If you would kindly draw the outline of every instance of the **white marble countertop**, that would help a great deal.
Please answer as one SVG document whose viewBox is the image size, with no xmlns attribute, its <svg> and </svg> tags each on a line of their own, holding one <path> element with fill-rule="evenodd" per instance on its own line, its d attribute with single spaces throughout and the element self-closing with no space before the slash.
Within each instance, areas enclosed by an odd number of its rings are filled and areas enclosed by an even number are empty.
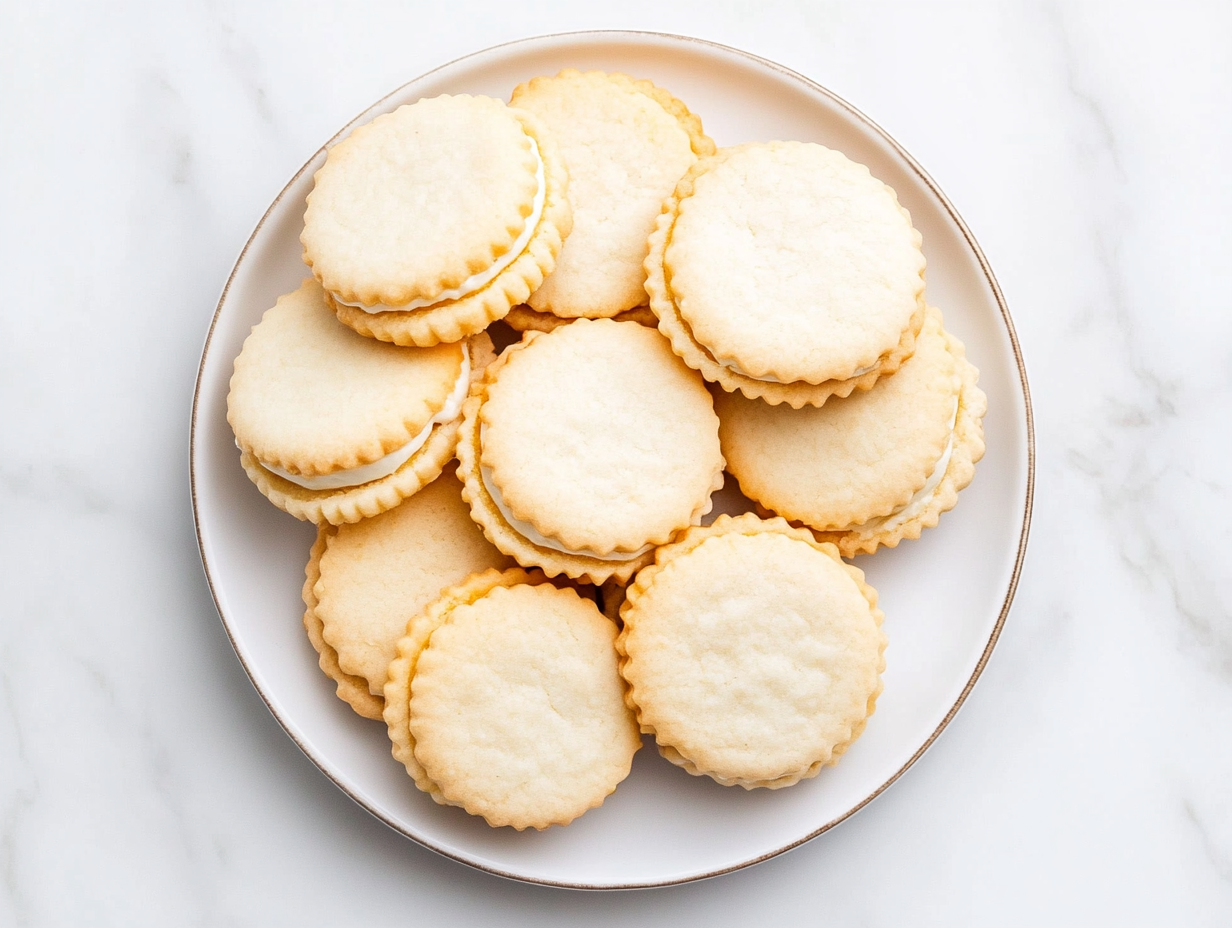
<svg viewBox="0 0 1232 928">
<path fill-rule="evenodd" d="M 556 0 L 518 6 L 475 0 L 448 3 L 53 3 L 21 2 L 0 9 L 0 240 L 6 292 L 0 348 L 4 606 L 0 620 L 0 925 L 319 924 L 776 924 L 787 920 L 868 925 L 1232 924 L 1232 582 L 1228 459 L 1232 452 L 1232 184 L 1232 12 L 1225 4 L 972 4 L 625 1 L 615 15 Z M 1032 541 L 1015 604 L 993 657 L 963 711 L 919 764 L 861 814 L 809 844 L 763 865 L 703 883 L 636 893 L 588 894 L 510 883 L 445 860 L 388 830 L 341 794 L 287 739 L 248 682 L 219 622 L 200 567 L 188 495 L 188 417 L 198 356 L 221 284 L 256 220 L 287 179 L 340 125 L 392 88 L 458 55 L 521 36 L 586 28 L 637 28 L 698 35 L 776 60 L 826 85 L 874 117 L 932 173 L 980 240 L 1014 313 L 1035 400 L 1038 465 Z"/>
</svg>

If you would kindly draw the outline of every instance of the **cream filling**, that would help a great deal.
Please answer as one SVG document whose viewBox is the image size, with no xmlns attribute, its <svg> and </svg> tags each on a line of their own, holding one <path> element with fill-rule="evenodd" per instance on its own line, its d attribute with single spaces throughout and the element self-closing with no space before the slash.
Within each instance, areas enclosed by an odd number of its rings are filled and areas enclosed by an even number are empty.
<svg viewBox="0 0 1232 928">
<path fill-rule="evenodd" d="M 544 535 L 529 523 L 515 518 L 504 501 L 493 480 L 490 468 L 481 464 L 480 469 L 481 482 L 507 523 L 519 534 L 535 545 L 557 551 L 564 554 L 585 556 L 606 561 L 627 561 L 635 559 L 651 550 L 654 546 L 648 543 L 634 552 L 622 552 L 614 551 L 604 555 L 587 548 L 579 549 L 569 549 L 558 540 Z M 481 456 L 482 444 L 486 426 L 480 425 L 480 448 L 476 449 L 477 457 Z"/>
<path fill-rule="evenodd" d="M 470 364 L 468 352 L 464 343 L 462 369 L 459 377 L 441 410 L 434 415 L 420 432 L 406 444 L 371 463 L 318 476 L 305 476 L 291 473 L 276 465 L 260 461 L 263 467 L 291 482 L 310 490 L 329 490 L 361 485 L 387 476 L 395 472 L 418 450 L 426 443 L 433 428 L 437 424 L 451 421 L 459 415 L 468 392 L 470 377 Z"/>
<path fill-rule="evenodd" d="M 721 366 L 749 379 L 764 382 L 783 384 L 801 382 L 797 381 L 786 382 L 772 376 L 754 376 L 743 369 L 733 360 L 715 358 L 716 362 Z M 881 362 L 877 362 L 871 365 L 855 370 L 846 380 L 871 372 L 879 368 Z"/>
<path fill-rule="evenodd" d="M 956 423 L 959 404 L 959 400 L 956 396 L 953 413 L 950 420 L 950 434 L 945 448 L 924 486 L 914 494 L 906 504 L 886 516 L 874 519 L 856 526 L 850 530 L 862 533 L 890 530 L 917 516 L 930 502 L 945 474 L 952 454 L 954 443 L 954 428 Z"/>
<path fill-rule="evenodd" d="M 426 307 L 461 298 L 482 289 L 517 259 L 526 249 L 541 217 L 546 196 L 545 168 L 537 143 L 533 137 L 527 134 L 537 163 L 536 172 L 537 189 L 533 202 L 532 213 L 528 218 L 523 229 L 509 250 L 502 255 L 488 268 L 467 278 L 456 288 L 445 290 L 433 297 L 412 299 L 409 303 L 397 306 L 382 304 L 367 304 L 343 300 L 339 295 L 331 291 L 331 295 L 338 303 L 359 308 L 371 314 L 386 312 L 402 312 Z"/>
</svg>

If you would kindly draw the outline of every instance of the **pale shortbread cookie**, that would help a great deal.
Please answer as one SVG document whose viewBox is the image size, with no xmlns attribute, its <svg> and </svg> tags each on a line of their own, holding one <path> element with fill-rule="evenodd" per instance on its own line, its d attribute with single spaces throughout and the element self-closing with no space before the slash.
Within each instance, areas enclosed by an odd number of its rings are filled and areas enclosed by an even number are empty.
<svg viewBox="0 0 1232 928">
<path fill-rule="evenodd" d="M 384 699 L 371 693 L 366 679 L 345 673 L 340 667 L 336 650 L 324 639 L 322 623 L 316 611 L 315 586 L 320 577 L 320 560 L 325 550 L 328 538 L 337 531 L 336 527 L 325 522 L 318 526 L 318 531 L 305 571 L 305 580 L 301 592 L 305 608 L 303 623 L 310 642 L 319 655 L 318 664 L 323 673 L 336 683 L 336 696 L 351 706 L 355 712 L 363 717 L 381 721 L 384 707 Z"/>
<path fill-rule="evenodd" d="M 737 146 L 698 161 L 681 180 L 657 220 L 646 265 L 650 306 L 677 354 L 709 380 L 772 404 L 821 405 L 830 396 L 870 388 L 879 376 L 891 373 L 910 355 L 924 316 L 924 263 L 919 236 L 892 189 L 837 152 L 812 143 L 772 142 Z"/>
<path fill-rule="evenodd" d="M 390 661 L 394 658 L 397 641 L 405 634 L 407 623 L 446 587 L 484 569 L 513 567 L 513 561 L 491 546 L 471 518 L 450 464 L 440 478 L 391 511 L 325 532 L 325 544 L 317 563 L 310 609 L 321 628 L 321 639 L 332 653 L 337 672 L 325 671 L 339 683 L 339 695 L 365 716 L 380 718 L 380 708 L 370 716 L 372 700 L 383 708 L 383 690 Z M 349 690 L 358 681 L 367 696 L 359 706 Z"/>
<path fill-rule="evenodd" d="M 336 524 L 355 521 L 391 508 L 435 478 L 453 454 L 461 405 L 471 381 L 493 356 L 490 340 L 482 333 L 466 342 L 426 348 L 402 348 L 365 338 L 340 324 L 325 304 L 320 286 L 310 279 L 297 290 L 280 298 L 247 337 L 235 364 L 228 397 L 228 420 L 234 431 L 244 470 L 270 501 L 299 519 Z"/>
<path fill-rule="evenodd" d="M 981 423 L 987 400 L 976 384 L 978 370 L 966 360 L 962 343 L 944 331 L 941 312 L 931 307 L 914 353 L 893 376 L 880 379 L 869 391 L 829 402 L 822 408 L 773 407 L 732 394 L 716 396 L 724 454 L 744 493 L 779 515 L 818 530 L 820 539 L 836 543 L 844 556 L 874 552 L 878 546 L 895 546 L 903 538 L 918 538 L 923 528 L 936 526 L 941 513 L 954 507 L 958 492 L 969 483 L 984 449 Z"/>
<path fill-rule="evenodd" d="M 362 334 L 401 345 L 429 346 L 472 336 L 528 298 L 552 269 L 571 224 L 566 168 L 553 141 L 534 117 L 488 97 L 442 96 L 401 107 L 358 128 L 331 149 L 308 198 L 302 241 L 304 259 L 322 284 L 339 319 Z"/>
<path fill-rule="evenodd" d="M 651 550 L 710 511 L 710 493 L 722 485 L 723 463 L 711 397 L 700 379 L 676 358 L 657 332 L 637 324 L 600 320 L 579 320 L 548 333 L 526 332 L 522 342 L 507 348 L 466 402 L 458 452 L 464 495 L 491 542 L 526 566 L 541 566 L 551 577 L 562 573 L 600 583 L 613 575 L 623 581 L 651 560 Z"/>
<path fill-rule="evenodd" d="M 388 673 L 385 716 L 396 759 L 402 761 L 418 786 L 439 803 L 460 806 L 494 826 L 541 829 L 568 822 L 601 803 L 627 775 L 641 739 L 626 704 L 614 646 L 616 627 L 574 591 L 543 582 L 542 574 L 515 570 L 481 573 L 446 591 L 411 621 Z"/>
<path fill-rule="evenodd" d="M 570 323 L 573 319 L 561 317 L 547 312 L 540 312 L 524 305 L 515 307 L 511 310 L 504 320 L 511 328 L 520 332 L 534 330 L 546 332 Z M 620 312 L 611 318 L 618 322 L 631 321 L 653 328 L 658 327 L 658 320 L 648 306 L 640 306 L 633 309 Z"/>
<path fill-rule="evenodd" d="M 782 518 L 765 521 L 750 513 L 733 518 L 723 515 L 710 527 L 689 529 L 679 542 L 658 549 L 656 563 L 637 574 L 620 612 L 625 626 L 617 641 L 630 704 L 643 731 L 654 735 L 665 758 L 696 775 L 707 775 L 724 785 L 779 788 L 817 774 L 823 765 L 833 765 L 862 732 L 880 694 L 885 642 L 875 591 L 864 582 L 862 572 L 842 562 L 834 546 L 816 542 L 808 532 L 790 527 Z"/>
<path fill-rule="evenodd" d="M 698 156 L 713 154 L 716 146 L 703 132 L 700 119 L 669 93 L 646 80 L 636 80 L 619 73 L 566 69 L 554 77 L 538 77 L 515 88 L 510 105 L 533 112 L 556 139 L 569 171 L 569 196 L 573 213 L 573 230 L 560 253 L 556 268 L 528 300 L 534 309 L 564 317 L 609 317 L 646 303 L 644 263 L 648 239 L 663 200 Z"/>
</svg>

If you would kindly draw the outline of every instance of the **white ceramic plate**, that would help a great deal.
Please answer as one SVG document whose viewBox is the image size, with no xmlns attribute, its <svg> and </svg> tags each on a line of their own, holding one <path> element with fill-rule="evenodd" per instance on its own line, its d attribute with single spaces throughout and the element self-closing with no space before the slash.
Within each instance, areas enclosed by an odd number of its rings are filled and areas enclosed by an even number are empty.
<svg viewBox="0 0 1232 928">
<path fill-rule="evenodd" d="M 720 147 L 752 140 L 789 139 L 816 141 L 841 150 L 895 188 L 924 237 L 930 302 L 944 309 L 948 327 L 965 341 L 989 400 L 986 455 L 958 507 L 922 538 L 857 561 L 879 593 L 889 641 L 884 693 L 865 733 L 836 767 L 787 790 L 748 792 L 691 776 L 661 759 L 651 744 L 637 755 L 631 775 L 604 804 L 567 827 L 534 834 L 492 829 L 456 808 L 439 807 L 417 789 L 391 756 L 383 725 L 360 718 L 335 697 L 302 630 L 300 588 L 314 529 L 272 508 L 244 476 L 224 413 L 228 381 L 243 340 L 265 309 L 306 275 L 298 239 L 306 196 L 327 149 L 318 151 L 279 194 L 249 239 L 222 293 L 202 357 L 193 411 L 191 460 L 194 509 L 203 564 L 220 614 L 241 662 L 273 714 L 309 758 L 355 801 L 392 828 L 443 854 L 503 876 L 558 885 L 611 888 L 659 885 L 712 876 L 767 859 L 819 835 L 868 803 L 918 759 L 958 710 L 989 656 L 1009 608 L 1026 544 L 1033 479 L 1032 432 L 1026 378 L 1011 321 L 990 269 L 969 231 L 936 186 L 908 154 L 865 116 L 818 85 L 780 66 L 738 51 L 693 39 L 645 33 L 599 32 L 534 38 L 478 52 L 410 82 L 361 114 L 333 139 L 399 105 L 443 93 L 477 93 L 507 99 L 516 83 L 565 68 L 616 70 L 654 80 L 688 103 Z"/>
</svg>

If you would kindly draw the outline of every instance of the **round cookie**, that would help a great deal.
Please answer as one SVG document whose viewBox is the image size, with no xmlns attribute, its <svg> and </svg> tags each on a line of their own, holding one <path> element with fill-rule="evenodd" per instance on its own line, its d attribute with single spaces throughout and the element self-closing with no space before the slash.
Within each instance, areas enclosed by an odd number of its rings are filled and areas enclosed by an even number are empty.
<svg viewBox="0 0 1232 928">
<path fill-rule="evenodd" d="M 494 826 L 541 829 L 568 822 L 602 802 L 628 774 L 641 737 L 626 704 L 614 646 L 616 627 L 573 590 L 544 582 L 542 574 L 513 569 L 502 573 L 491 569 L 447 590 L 411 621 L 388 673 L 385 716 L 395 758 L 403 762 L 418 787 L 439 803 L 460 806 Z"/>
<path fill-rule="evenodd" d="M 680 181 L 656 222 L 646 266 L 650 306 L 677 354 L 721 388 L 774 404 L 821 406 L 830 395 L 845 396 L 896 370 L 911 353 L 924 316 L 924 262 L 919 236 L 893 190 L 839 153 L 812 143 L 772 142 L 741 145 L 699 160 Z"/>
<path fill-rule="evenodd" d="M 228 398 L 228 415 L 247 475 L 272 503 L 299 519 L 336 524 L 355 521 L 390 509 L 435 478 L 454 453 L 459 415 L 472 375 L 478 376 L 492 355 L 490 340 L 483 333 L 465 342 L 426 348 L 402 348 L 361 337 L 338 322 L 325 303 L 321 287 L 311 278 L 295 291 L 281 297 L 252 330 L 235 362 Z"/>
<path fill-rule="evenodd" d="M 664 757 L 695 775 L 707 775 L 724 785 L 781 788 L 817 774 L 823 765 L 833 765 L 863 731 L 882 687 L 885 641 L 875 591 L 864 582 L 862 572 L 840 561 L 837 550 L 779 519 L 765 521 L 749 513 L 737 517 L 721 516 L 711 527 L 690 529 L 679 541 L 657 550 L 655 564 L 638 573 L 620 610 L 625 626 L 617 641 L 623 675 L 629 685 L 628 698 L 643 732 L 654 734 Z"/>
<path fill-rule="evenodd" d="M 702 381 L 678 360 L 655 329 L 606 320 L 579 320 L 548 333 L 526 332 L 521 342 L 507 348 L 466 402 L 458 452 L 459 471 L 473 515 L 491 542 L 525 566 L 541 566 L 549 576 L 565 575 L 600 583 L 613 576 L 623 582 L 653 558 L 653 548 L 710 512 L 710 494 L 721 485 L 723 464 L 712 400 Z"/>
<path fill-rule="evenodd" d="M 646 303 L 644 262 L 647 252 L 647 240 L 663 201 L 697 157 L 713 153 L 715 145 L 702 131 L 701 121 L 668 92 L 650 82 L 615 73 L 566 69 L 554 77 L 538 77 L 515 88 L 510 105 L 529 111 L 541 120 L 556 140 L 569 170 L 569 196 L 573 213 L 573 230 L 558 258 L 557 267 L 528 299 L 532 308 L 566 318 L 611 316 Z"/>
<path fill-rule="evenodd" d="M 401 345 L 431 346 L 472 336 L 525 300 L 552 270 L 571 225 L 566 170 L 553 141 L 534 117 L 488 97 L 443 96 L 400 107 L 358 128 L 331 149 L 308 198 L 301 241 L 304 259 L 324 288 L 339 319 L 362 334 Z"/>
<path fill-rule="evenodd" d="M 912 356 L 892 377 L 882 378 L 868 391 L 815 408 L 773 407 L 729 393 L 715 397 L 727 466 L 745 494 L 773 512 L 817 530 L 819 539 L 835 543 L 845 557 L 873 552 L 880 546 L 895 546 L 904 538 L 917 539 L 923 529 L 937 525 L 941 513 L 954 507 L 958 492 L 967 486 L 984 451 L 982 420 L 987 400 L 976 384 L 978 372 L 966 359 L 963 344 L 944 330 L 941 312 L 931 307 Z"/>
<path fill-rule="evenodd" d="M 308 571 L 313 584 L 305 622 L 318 626 L 323 670 L 338 683 L 338 695 L 365 717 L 380 719 L 388 665 L 395 655 L 397 641 L 405 634 L 407 623 L 445 588 L 474 573 L 513 566 L 512 561 L 489 544 L 470 516 L 450 463 L 440 478 L 394 509 L 354 524 L 320 528 L 320 549 Z M 362 695 L 353 694 L 354 687 L 362 687 Z"/>
</svg>

